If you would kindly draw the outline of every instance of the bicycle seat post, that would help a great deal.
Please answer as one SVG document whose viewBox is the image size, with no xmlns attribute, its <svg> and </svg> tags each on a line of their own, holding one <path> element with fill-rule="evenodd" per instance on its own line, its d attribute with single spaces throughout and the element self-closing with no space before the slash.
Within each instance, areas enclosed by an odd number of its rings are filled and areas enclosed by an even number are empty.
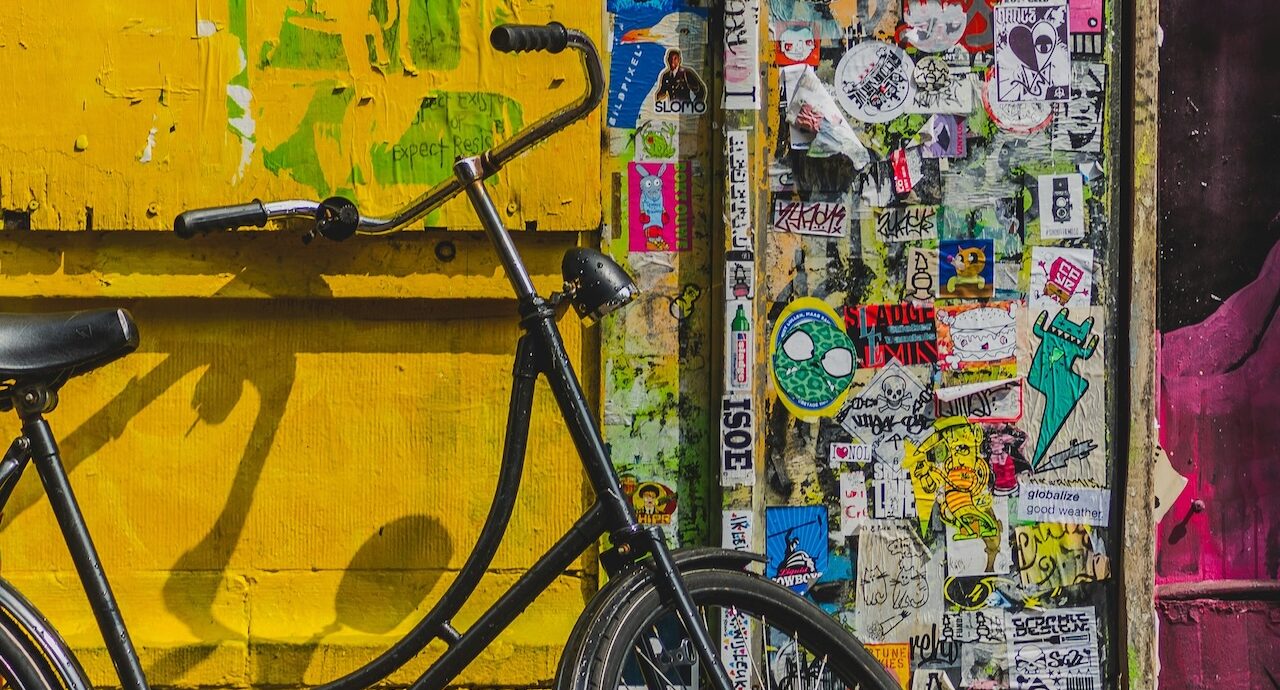
<svg viewBox="0 0 1280 690">
<path fill-rule="evenodd" d="M 497 172 L 497 168 L 493 166 L 485 155 L 457 159 L 454 166 L 455 175 L 462 184 L 498 255 L 523 308 L 537 296 L 529 274 L 490 196 L 484 186 L 484 179 Z"/>
</svg>

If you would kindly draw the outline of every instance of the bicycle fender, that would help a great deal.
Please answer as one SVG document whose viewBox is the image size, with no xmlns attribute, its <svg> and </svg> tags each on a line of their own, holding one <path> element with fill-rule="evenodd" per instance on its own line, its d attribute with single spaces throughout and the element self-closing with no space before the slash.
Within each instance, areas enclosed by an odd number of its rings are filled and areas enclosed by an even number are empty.
<svg viewBox="0 0 1280 690">
<path fill-rule="evenodd" d="M 600 631 L 592 631 L 593 624 L 609 617 L 620 607 L 641 591 L 651 586 L 655 575 L 650 568 L 640 565 L 623 572 L 612 578 L 590 601 L 578 619 L 569 637 L 559 663 L 554 687 L 560 690 L 584 690 L 589 668 L 584 659 L 586 650 L 595 649 Z M 677 569 L 682 573 L 708 569 L 731 570 L 746 570 L 752 563 L 765 563 L 765 557 L 756 553 L 709 547 L 697 547 L 672 551 L 672 556 Z"/>
<path fill-rule="evenodd" d="M 16 588 L 5 579 L 0 578 L 0 614 L 8 617 L 24 629 L 32 643 L 41 649 L 53 670 L 61 677 L 65 690 L 94 690 L 79 662 L 61 637 L 38 610 L 18 592 Z"/>
</svg>

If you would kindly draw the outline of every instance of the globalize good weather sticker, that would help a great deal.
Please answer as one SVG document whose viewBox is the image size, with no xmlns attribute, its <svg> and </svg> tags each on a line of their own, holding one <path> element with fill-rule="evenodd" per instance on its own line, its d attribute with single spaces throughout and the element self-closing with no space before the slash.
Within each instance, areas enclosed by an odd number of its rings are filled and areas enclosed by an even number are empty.
<svg viewBox="0 0 1280 690">
<path fill-rule="evenodd" d="M 852 342 L 846 333 L 842 321 L 833 309 L 819 298 L 806 297 L 791 301 L 778 317 L 769 341 L 770 373 L 781 400 L 788 410 L 803 420 L 829 416 L 839 409 L 847 395 L 857 363 Z"/>
</svg>

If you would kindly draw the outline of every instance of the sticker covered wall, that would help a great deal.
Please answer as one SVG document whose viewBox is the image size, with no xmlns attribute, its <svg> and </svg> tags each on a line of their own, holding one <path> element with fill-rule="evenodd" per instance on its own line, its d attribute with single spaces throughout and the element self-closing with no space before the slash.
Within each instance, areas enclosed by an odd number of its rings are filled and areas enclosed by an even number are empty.
<svg viewBox="0 0 1280 690">
<path fill-rule="evenodd" d="M 771 110 L 762 116 L 764 177 L 752 203 L 756 234 L 759 361 L 771 374 L 755 388 L 758 477 L 752 489 L 772 511 L 826 509 L 828 573 L 819 577 L 826 607 L 877 647 L 906 688 L 1102 688 L 1119 674 L 1112 569 L 1119 516 L 1111 509 L 1117 467 L 1108 435 L 1115 422 L 1116 245 L 1117 182 L 1114 178 L 1117 28 L 1112 2 L 911 0 L 903 3 L 769 0 L 761 19 L 770 40 L 761 50 Z"/>
<path fill-rule="evenodd" d="M 711 342 L 723 303 L 711 280 L 708 169 L 716 146 L 710 135 L 711 112 L 716 108 L 709 42 L 707 9 L 683 0 L 609 0 L 604 21 L 609 88 L 605 103 L 603 248 L 632 275 L 641 291 L 634 304 L 601 322 L 604 413 L 603 432 L 614 464 L 641 522 L 661 527 L 672 544 L 706 543 L 720 515 L 707 503 L 708 489 L 719 478 L 727 483 L 748 485 L 754 481 L 756 425 L 751 391 L 754 325 L 749 307 L 755 268 L 749 251 L 733 264 L 731 294 L 744 308 L 741 319 L 725 321 L 725 328 L 743 329 L 735 341 L 739 367 L 726 371 L 724 398 L 711 388 L 710 373 L 720 368 L 711 355 L 726 349 Z M 757 52 L 748 28 L 758 22 L 754 2 L 735 2 L 735 43 L 724 55 L 733 57 L 745 98 L 750 88 L 748 51 Z M 745 221 L 752 204 L 745 187 L 739 186 L 736 213 Z M 706 472 L 708 460 L 719 447 L 720 472 Z"/>
</svg>

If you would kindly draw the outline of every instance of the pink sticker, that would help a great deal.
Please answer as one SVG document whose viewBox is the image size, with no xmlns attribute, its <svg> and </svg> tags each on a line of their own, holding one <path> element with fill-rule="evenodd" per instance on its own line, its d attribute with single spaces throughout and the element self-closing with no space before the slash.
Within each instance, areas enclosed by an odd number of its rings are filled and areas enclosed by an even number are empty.
<svg viewBox="0 0 1280 690">
<path fill-rule="evenodd" d="M 688 183 L 684 163 L 633 163 L 628 166 L 629 189 L 629 251 L 634 252 L 654 252 L 683 251 L 688 249 L 688 235 L 686 231 L 688 220 L 688 196 L 681 187 Z"/>
<path fill-rule="evenodd" d="M 1069 7 L 1069 32 L 1075 34 L 1093 34 L 1103 32 L 1103 5 L 1102 0 L 1071 0 Z"/>
<path fill-rule="evenodd" d="M 891 155 L 895 193 L 901 195 L 910 193 L 914 185 L 905 150 L 901 149 L 896 149 Z"/>
</svg>

